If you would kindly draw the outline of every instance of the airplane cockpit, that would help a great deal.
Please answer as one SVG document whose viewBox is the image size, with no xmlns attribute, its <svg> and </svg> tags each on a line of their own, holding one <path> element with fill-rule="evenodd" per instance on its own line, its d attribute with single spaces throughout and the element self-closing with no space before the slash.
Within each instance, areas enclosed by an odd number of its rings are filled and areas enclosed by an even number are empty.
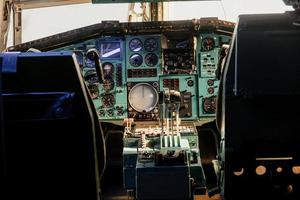
<svg viewBox="0 0 300 200">
<path fill-rule="evenodd" d="M 116 200 L 134 199 L 139 200 L 202 200 L 278 199 L 295 200 L 300 198 L 300 159 L 298 125 L 300 108 L 298 104 L 300 92 L 299 82 L 300 6 L 299 1 L 285 0 L 286 4 L 294 7 L 295 11 L 275 14 L 256 14 L 240 15 L 237 23 L 210 17 L 190 20 L 172 21 L 129 22 L 107 21 L 8 47 L 0 56 L 0 95 L 1 155 L 1 199 L 63 199 Z"/>
</svg>

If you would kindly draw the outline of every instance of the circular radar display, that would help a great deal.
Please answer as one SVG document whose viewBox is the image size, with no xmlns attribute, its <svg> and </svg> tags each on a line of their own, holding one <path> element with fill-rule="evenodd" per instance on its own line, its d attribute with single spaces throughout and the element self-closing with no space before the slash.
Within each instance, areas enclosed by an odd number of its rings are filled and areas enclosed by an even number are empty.
<svg viewBox="0 0 300 200">
<path fill-rule="evenodd" d="M 107 94 L 105 95 L 101 98 L 103 106 L 107 108 L 112 107 L 113 107 L 115 103 L 115 99 L 113 95 L 111 94 Z"/>
<path fill-rule="evenodd" d="M 158 45 L 157 41 L 153 38 L 148 38 L 147 40 L 146 38 L 144 45 L 146 50 L 150 52 L 152 52 L 156 50 L 157 50 L 158 46 Z"/>
<path fill-rule="evenodd" d="M 142 47 L 143 45 L 141 40 L 137 38 L 132 39 L 129 43 L 129 47 L 131 51 L 136 52 L 141 51 L 142 49 Z"/>
<path fill-rule="evenodd" d="M 154 109 L 157 104 L 158 100 L 158 94 L 154 87 L 147 83 L 138 83 L 140 84 L 136 84 L 130 91 L 128 97 L 129 103 L 133 109 L 139 112 L 148 112 Z"/>
<path fill-rule="evenodd" d="M 130 56 L 129 61 L 130 65 L 131 65 L 135 67 L 139 67 L 143 62 L 143 57 L 139 54 L 134 54 Z"/>
<path fill-rule="evenodd" d="M 146 65 L 151 67 L 155 66 L 158 62 L 158 56 L 156 54 L 152 53 L 148 53 L 145 57 L 145 63 Z"/>
<path fill-rule="evenodd" d="M 205 38 L 202 40 L 202 48 L 204 51 L 208 51 L 213 50 L 213 49 L 215 45 L 214 39 L 209 37 Z"/>
<path fill-rule="evenodd" d="M 104 77 L 108 77 L 112 75 L 113 73 L 114 67 L 113 69 L 113 64 L 108 62 L 104 63 L 102 65 L 104 76 Z"/>
</svg>

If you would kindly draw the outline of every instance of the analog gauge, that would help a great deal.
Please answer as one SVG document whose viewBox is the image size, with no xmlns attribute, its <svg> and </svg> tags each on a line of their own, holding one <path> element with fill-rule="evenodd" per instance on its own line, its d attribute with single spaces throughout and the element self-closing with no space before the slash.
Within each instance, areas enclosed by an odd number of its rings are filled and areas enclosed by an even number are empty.
<svg viewBox="0 0 300 200">
<path fill-rule="evenodd" d="M 114 106 L 115 102 L 115 100 L 114 95 L 110 94 L 107 94 L 105 95 L 101 98 L 103 106 L 107 108 L 112 107 Z"/>
<path fill-rule="evenodd" d="M 105 77 L 110 77 L 113 73 L 114 70 L 113 65 L 112 63 L 106 62 L 107 63 L 103 63 L 102 65 L 104 76 Z"/>
<path fill-rule="evenodd" d="M 97 85 L 88 85 L 88 86 L 90 93 L 92 99 L 94 99 L 98 98 L 99 94 L 99 90 Z"/>
<path fill-rule="evenodd" d="M 85 53 L 85 66 L 88 68 L 95 68 L 95 62 L 93 60 L 89 59 L 89 56 L 88 58 L 87 53 Z"/>
<path fill-rule="evenodd" d="M 85 81 L 90 85 L 94 85 L 99 83 L 98 77 L 96 71 L 97 70 L 92 70 L 94 69 L 87 71 L 84 76 Z"/>
<path fill-rule="evenodd" d="M 151 67 L 155 66 L 158 62 L 158 56 L 156 54 L 152 53 L 148 53 L 145 57 L 145 64 L 150 67 Z"/>
<path fill-rule="evenodd" d="M 194 86 L 194 81 L 192 80 L 188 80 L 187 83 L 188 86 L 190 87 Z"/>
<path fill-rule="evenodd" d="M 129 61 L 130 64 L 135 67 L 139 67 L 143 62 L 143 57 L 139 54 L 134 54 L 130 56 Z"/>
<path fill-rule="evenodd" d="M 89 59 L 87 59 L 86 62 L 86 67 L 89 68 L 95 68 L 95 63 Z"/>
<path fill-rule="evenodd" d="M 158 100 L 158 94 L 154 87 L 147 83 L 138 83 L 140 84 L 136 84 L 130 91 L 128 97 L 129 103 L 133 109 L 139 112 L 148 112 L 154 109 L 157 104 Z"/>
<path fill-rule="evenodd" d="M 213 94 L 214 92 L 214 88 L 213 87 L 209 87 L 207 90 L 208 94 Z"/>
<path fill-rule="evenodd" d="M 145 48 L 145 50 L 150 51 L 148 52 L 152 52 L 155 51 L 158 47 L 157 41 L 153 38 L 150 38 L 146 39 L 144 44 Z"/>
<path fill-rule="evenodd" d="M 203 108 L 204 112 L 208 114 L 212 114 L 215 113 L 216 107 L 216 96 L 211 96 L 213 97 L 204 98 L 203 101 Z"/>
<path fill-rule="evenodd" d="M 209 86 L 213 86 L 214 84 L 214 80 L 213 79 L 209 79 L 207 82 L 208 87 Z"/>
<path fill-rule="evenodd" d="M 113 79 L 109 78 L 108 78 L 104 80 L 103 85 L 103 89 L 106 91 L 104 92 L 108 92 L 111 91 L 114 87 L 114 83 Z"/>
<path fill-rule="evenodd" d="M 143 45 L 141 40 L 137 38 L 132 39 L 129 43 L 129 46 L 130 50 L 134 52 L 137 52 L 143 49 L 142 48 Z"/>
<path fill-rule="evenodd" d="M 205 51 L 209 51 L 213 49 L 215 45 L 214 39 L 209 37 L 205 38 L 202 40 L 202 49 Z"/>
</svg>

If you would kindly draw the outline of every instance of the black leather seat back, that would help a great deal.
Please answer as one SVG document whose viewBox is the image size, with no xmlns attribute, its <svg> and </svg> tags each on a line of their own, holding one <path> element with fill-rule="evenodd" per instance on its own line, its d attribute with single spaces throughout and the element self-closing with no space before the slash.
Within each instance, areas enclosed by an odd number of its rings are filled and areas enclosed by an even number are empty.
<svg viewBox="0 0 300 200">
<path fill-rule="evenodd" d="M 23 53 L 18 56 L 16 73 L 2 73 L 4 130 L 3 138 L 5 146 L 3 154 L 6 168 L 5 175 L 6 199 L 98 199 L 99 185 L 99 171 L 98 167 L 102 161 L 98 160 L 97 137 L 103 137 L 100 135 L 96 135 L 95 128 L 100 126 L 94 117 L 88 94 L 81 76 L 79 69 L 71 53 Z M 0 63 L 4 63 L 5 55 L 1 55 Z"/>
<path fill-rule="evenodd" d="M 300 151 L 299 147 L 300 139 L 299 129 L 300 113 L 300 90 L 300 66 L 299 62 L 300 52 L 299 48 L 300 40 L 300 27 L 293 24 L 293 15 L 285 13 L 286 14 L 254 15 L 240 15 L 231 47 L 223 77 L 219 102 L 217 121 L 222 133 L 223 143 L 223 161 L 225 161 L 225 199 L 241 199 L 241 194 L 250 198 L 261 199 L 281 198 L 286 199 L 299 199 L 299 179 L 293 172 L 293 167 L 298 166 L 300 162 Z M 262 175 L 258 175 L 256 170 L 258 166 L 266 167 L 266 172 Z M 234 175 L 238 172 L 243 172 L 242 175 Z M 292 192 L 287 188 L 293 188 Z"/>
</svg>

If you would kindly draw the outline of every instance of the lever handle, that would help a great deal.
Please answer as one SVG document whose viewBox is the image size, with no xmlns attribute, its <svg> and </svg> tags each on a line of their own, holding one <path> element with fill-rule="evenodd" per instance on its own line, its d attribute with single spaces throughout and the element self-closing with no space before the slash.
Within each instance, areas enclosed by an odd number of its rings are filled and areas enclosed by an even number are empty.
<svg viewBox="0 0 300 200">
<path fill-rule="evenodd" d="M 89 49 L 86 54 L 88 58 L 89 59 L 95 62 L 95 67 L 97 75 L 99 79 L 99 83 L 102 84 L 103 84 L 105 79 L 104 80 L 104 75 L 102 65 L 100 59 L 100 55 L 97 49 L 93 48 L 91 49 Z"/>
</svg>

